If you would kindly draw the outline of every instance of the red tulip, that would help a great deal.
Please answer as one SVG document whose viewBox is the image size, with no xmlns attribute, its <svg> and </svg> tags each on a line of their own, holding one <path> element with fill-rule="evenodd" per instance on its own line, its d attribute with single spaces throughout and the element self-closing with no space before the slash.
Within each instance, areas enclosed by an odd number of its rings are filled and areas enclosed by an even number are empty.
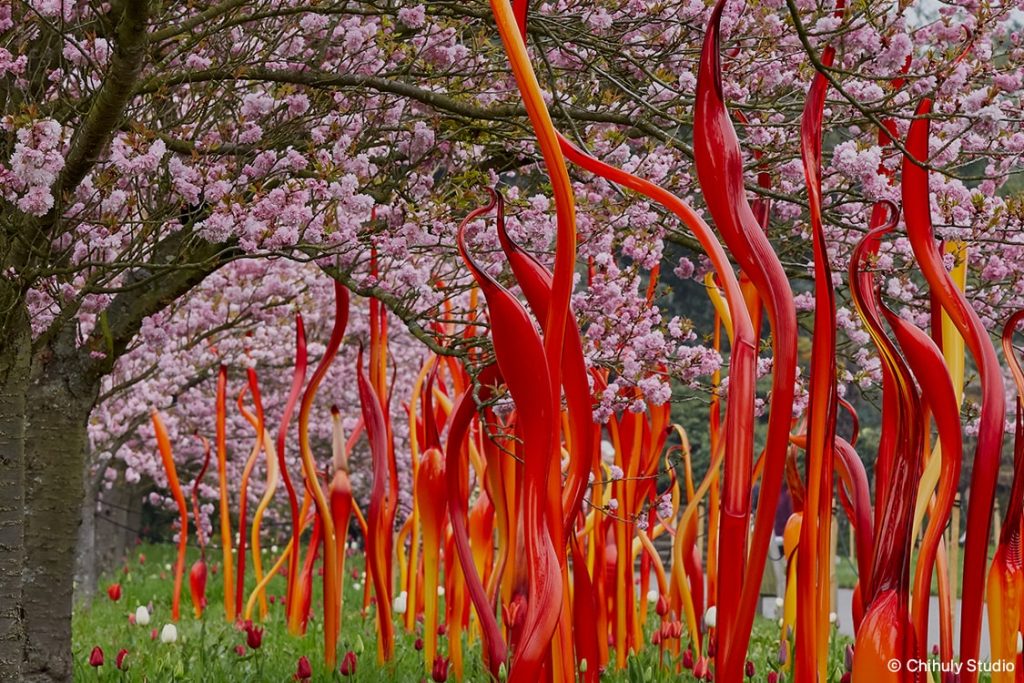
<svg viewBox="0 0 1024 683">
<path fill-rule="evenodd" d="M 778 672 L 772 671 L 768 673 L 767 679 L 767 683 L 778 683 Z"/>
<path fill-rule="evenodd" d="M 688 670 L 692 670 L 694 666 L 694 660 L 693 655 L 691 650 L 688 649 L 683 652 L 682 661 L 682 666 Z"/>
<path fill-rule="evenodd" d="M 101 667 L 104 663 L 104 654 L 102 649 L 98 646 L 95 646 L 91 652 L 89 659 L 89 665 L 93 667 Z"/>
<path fill-rule="evenodd" d="M 699 680 L 703 678 L 706 674 L 708 670 L 708 665 L 707 661 L 704 657 L 700 657 L 695 664 L 693 670 L 695 678 Z"/>
<path fill-rule="evenodd" d="M 128 621 L 130 625 L 135 625 L 136 623 L 136 618 L 135 613 L 129 613 L 128 616 Z"/>
<path fill-rule="evenodd" d="M 753 678 L 756 672 L 755 670 L 755 666 L 753 662 L 747 659 L 745 666 L 745 675 L 749 678 Z"/>
<path fill-rule="evenodd" d="M 340 673 L 344 676 L 353 676 L 356 671 L 357 658 L 354 652 L 348 651 L 344 656 L 340 666 Z"/>
<path fill-rule="evenodd" d="M 241 657 L 245 655 L 246 651 L 245 646 L 244 646 L 240 644 L 235 646 L 234 650 L 237 655 Z"/>
<path fill-rule="evenodd" d="M 118 582 L 110 585 L 107 589 L 107 593 L 110 600 L 116 602 L 120 600 L 122 592 L 121 586 Z"/>
<path fill-rule="evenodd" d="M 143 553 L 139 553 L 138 560 L 138 561 L 140 565 L 145 564 L 146 558 L 145 554 Z"/>
<path fill-rule="evenodd" d="M 296 673 L 294 675 L 294 680 L 309 680 L 312 676 L 312 672 L 310 663 L 307 657 L 301 656 L 298 661 Z"/>
<path fill-rule="evenodd" d="M 125 670 L 124 661 L 128 654 L 128 650 L 123 648 L 118 651 L 115 662 L 116 666 L 119 670 Z"/>
<path fill-rule="evenodd" d="M 442 683 L 446 681 L 448 677 L 449 659 L 440 655 L 435 658 L 432 669 L 432 680 L 436 683 Z"/>
<path fill-rule="evenodd" d="M 659 595 L 656 605 L 656 612 L 659 617 L 663 617 L 667 615 L 669 611 L 669 605 L 664 595 Z"/>
<path fill-rule="evenodd" d="M 247 622 L 245 626 L 246 636 L 246 642 L 249 647 L 254 650 L 258 649 L 261 647 L 264 630 L 263 628 L 254 627 L 251 622 Z"/>
<path fill-rule="evenodd" d="M 414 643 L 414 647 L 417 651 L 421 651 L 424 647 L 424 643 L 422 638 L 417 638 Z"/>
<path fill-rule="evenodd" d="M 153 628 L 150 634 L 151 640 L 156 640 L 158 636 L 158 630 L 155 628 Z"/>
</svg>

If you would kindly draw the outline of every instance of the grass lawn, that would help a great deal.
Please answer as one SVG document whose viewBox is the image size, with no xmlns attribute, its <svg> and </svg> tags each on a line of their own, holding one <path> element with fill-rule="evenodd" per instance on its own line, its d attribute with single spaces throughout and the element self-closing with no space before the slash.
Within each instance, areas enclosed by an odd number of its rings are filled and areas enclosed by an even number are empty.
<svg viewBox="0 0 1024 683">
<path fill-rule="evenodd" d="M 376 662 L 376 639 L 373 615 L 363 619 L 361 580 L 351 578 L 354 566 L 361 573 L 361 556 L 350 558 L 346 565 L 345 602 L 339 650 L 339 662 L 348 650 L 357 652 L 356 675 L 344 678 L 338 671 L 324 671 L 322 625 L 315 609 L 308 633 L 302 638 L 287 634 L 281 597 L 285 589 L 284 577 L 273 578 L 267 593 L 278 597 L 270 606 L 260 649 L 246 648 L 246 633 L 223 619 L 221 575 L 210 572 L 207 590 L 210 605 L 202 620 L 194 617 L 188 592 L 187 569 L 181 597 L 181 618 L 177 624 L 177 642 L 161 643 L 160 631 L 170 620 L 175 548 L 166 546 L 140 546 L 121 571 L 100 581 L 100 589 L 91 607 L 76 609 L 73 619 L 73 645 L 76 681 L 254 681 L 285 682 L 293 679 L 299 657 L 305 655 L 312 665 L 314 681 L 409 681 L 432 680 L 414 643 L 417 636 L 397 627 L 396 660 L 385 666 Z M 651 645 L 630 659 L 626 671 L 608 672 L 601 680 L 624 682 L 692 680 L 692 676 L 679 676 L 667 654 L 665 662 L 673 667 L 659 670 L 657 647 Z M 749 657 L 755 664 L 757 680 L 765 681 L 769 671 L 778 666 L 778 627 L 765 619 L 756 622 Z M 464 641 L 465 680 L 475 683 L 491 680 L 480 661 L 479 642 Z M 146 627 L 128 622 L 138 606 L 152 604 L 151 621 Z M 843 650 L 847 641 L 837 639 L 832 657 L 835 682 L 842 674 Z M 103 667 L 95 668 L 89 665 L 90 652 L 98 645 L 106 655 Z M 122 596 L 116 603 L 108 598 L 106 588 L 114 582 L 121 584 Z M 125 671 L 116 669 L 115 658 L 120 649 L 128 649 Z M 207 560 L 212 567 L 220 551 L 210 548 Z M 446 638 L 441 638 L 439 648 L 447 654 Z M 274 559 L 268 553 L 263 565 L 268 568 Z M 195 557 L 195 550 L 190 550 L 189 565 Z M 650 609 L 652 627 L 656 618 Z"/>
</svg>

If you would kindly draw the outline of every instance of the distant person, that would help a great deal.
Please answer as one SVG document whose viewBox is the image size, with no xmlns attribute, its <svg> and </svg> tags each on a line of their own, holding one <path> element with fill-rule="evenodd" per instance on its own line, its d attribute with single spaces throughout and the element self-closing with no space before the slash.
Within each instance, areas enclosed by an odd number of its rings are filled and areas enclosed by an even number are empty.
<svg viewBox="0 0 1024 683">
<path fill-rule="evenodd" d="M 775 578 L 776 600 L 777 610 L 784 600 L 786 587 L 786 562 L 783 537 L 786 525 L 793 512 L 793 502 L 788 487 L 784 485 L 781 491 L 776 509 L 773 530 L 773 536 L 770 548 L 769 557 Z"/>
</svg>

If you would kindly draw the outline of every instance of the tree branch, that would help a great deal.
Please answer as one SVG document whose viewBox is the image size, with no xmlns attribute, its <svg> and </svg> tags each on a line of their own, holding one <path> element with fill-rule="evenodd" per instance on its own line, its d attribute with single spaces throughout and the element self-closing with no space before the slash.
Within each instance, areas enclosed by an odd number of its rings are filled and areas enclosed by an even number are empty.
<svg viewBox="0 0 1024 683">
<path fill-rule="evenodd" d="M 122 354 L 147 317 L 160 311 L 193 288 L 206 277 L 236 256 L 236 249 L 233 245 L 215 244 L 199 238 L 185 228 L 164 238 L 154 249 L 151 261 L 164 267 L 174 267 L 146 287 L 131 288 L 117 295 L 103 312 L 85 347 L 89 351 L 101 351 L 105 356 L 92 360 L 92 371 L 98 375 L 109 372 L 116 358 Z M 125 278 L 128 282 L 150 278 L 150 272 L 146 267 L 128 272 Z"/>
<path fill-rule="evenodd" d="M 485 120 L 504 120 L 527 116 L 525 106 L 521 104 L 484 107 L 437 92 L 400 81 L 380 76 L 353 73 L 337 74 L 313 71 L 283 70 L 247 66 L 234 69 L 216 68 L 171 74 L 146 80 L 135 89 L 136 94 L 156 93 L 162 89 L 180 85 L 225 81 L 258 81 L 299 85 L 318 88 L 367 88 L 412 99 L 435 109 L 466 118 Z M 591 111 L 567 106 L 564 113 L 576 120 L 600 123 L 609 123 L 633 127 L 650 134 L 664 137 L 668 134 L 648 122 L 639 122 L 624 114 Z"/>
<path fill-rule="evenodd" d="M 109 68 L 82 124 L 75 132 L 65 159 L 65 164 L 53 188 L 53 193 L 57 200 L 54 207 L 39 221 L 32 223 L 15 261 L 23 263 L 29 260 L 33 249 L 39 248 L 43 257 L 50 251 L 46 245 L 53 238 L 49 233 L 59 222 L 63 208 L 60 200 L 63 194 L 77 187 L 93 167 L 118 126 L 127 104 L 132 97 L 147 51 L 147 25 L 150 18 L 150 0 L 125 0 L 123 13 L 117 27 L 117 37 Z"/>
</svg>

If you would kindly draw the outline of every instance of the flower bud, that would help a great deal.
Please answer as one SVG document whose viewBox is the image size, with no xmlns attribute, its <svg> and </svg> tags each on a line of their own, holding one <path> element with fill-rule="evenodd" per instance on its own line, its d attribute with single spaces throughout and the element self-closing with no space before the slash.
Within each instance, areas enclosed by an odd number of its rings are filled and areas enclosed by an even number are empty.
<svg viewBox="0 0 1024 683">
<path fill-rule="evenodd" d="M 296 672 L 293 676 L 294 680 L 301 681 L 309 680 L 312 676 L 312 671 L 310 663 L 306 656 L 301 656 L 298 661 Z"/>
<path fill-rule="evenodd" d="M 342 676 L 352 676 L 356 673 L 357 658 L 356 653 L 352 651 L 348 651 L 343 658 L 339 670 Z"/>
</svg>

